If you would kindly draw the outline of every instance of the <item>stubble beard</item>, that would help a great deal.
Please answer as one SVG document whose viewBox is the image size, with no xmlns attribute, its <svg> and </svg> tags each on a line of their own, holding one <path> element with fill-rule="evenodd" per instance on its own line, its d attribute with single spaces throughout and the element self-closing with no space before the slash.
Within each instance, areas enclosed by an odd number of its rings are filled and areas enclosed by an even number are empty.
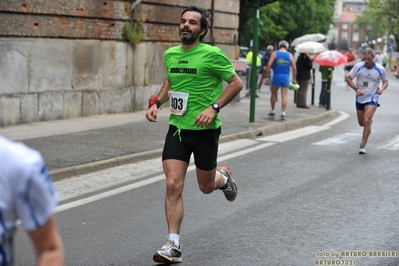
<svg viewBox="0 0 399 266">
<path fill-rule="evenodd" d="M 180 36 L 181 42 L 185 45 L 189 45 L 194 44 L 197 40 L 198 38 L 199 40 L 199 33 L 196 33 L 190 32 L 190 35 L 183 35 L 181 31 Z"/>
</svg>

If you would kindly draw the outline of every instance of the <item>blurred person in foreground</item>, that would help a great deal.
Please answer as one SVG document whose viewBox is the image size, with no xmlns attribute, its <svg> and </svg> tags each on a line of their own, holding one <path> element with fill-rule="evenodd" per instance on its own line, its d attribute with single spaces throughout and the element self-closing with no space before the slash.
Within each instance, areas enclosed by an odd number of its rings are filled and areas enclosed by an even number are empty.
<svg viewBox="0 0 399 266">
<path fill-rule="evenodd" d="M 1 237 L 0 242 L 0 265 L 5 266 L 14 265 L 13 239 L 17 228 L 17 220 L 21 220 L 23 226 L 27 232 L 34 246 L 36 261 L 34 265 L 41 266 L 56 266 L 63 265 L 64 261 L 64 252 L 61 238 L 56 227 L 54 214 L 54 210 L 58 202 L 58 197 L 54 189 L 51 181 L 40 153 L 28 147 L 21 143 L 11 141 L 1 136 L 0 137 L 0 233 Z"/>
<path fill-rule="evenodd" d="M 356 102 L 357 116 L 359 125 L 363 127 L 363 131 L 362 142 L 360 143 L 359 154 L 366 154 L 366 145 L 371 132 L 372 118 L 378 106 L 380 106 L 379 102 L 379 97 L 388 86 L 388 80 L 386 74 L 385 68 L 381 65 L 374 62 L 374 58 L 375 54 L 374 50 L 370 48 L 363 49 L 363 61 L 356 64 L 349 73 L 346 79 L 347 84 L 356 92 Z M 356 79 L 356 83 L 352 82 L 355 77 Z"/>
</svg>

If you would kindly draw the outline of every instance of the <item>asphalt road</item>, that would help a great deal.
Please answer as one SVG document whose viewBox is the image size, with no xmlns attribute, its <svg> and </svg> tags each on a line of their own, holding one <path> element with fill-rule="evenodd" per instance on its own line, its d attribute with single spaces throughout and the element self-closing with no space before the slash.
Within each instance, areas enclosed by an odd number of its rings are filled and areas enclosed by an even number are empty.
<svg viewBox="0 0 399 266">
<path fill-rule="evenodd" d="M 295 130 L 274 135 L 223 143 L 220 148 L 219 163 L 230 164 L 239 187 L 239 195 L 234 203 L 227 202 L 219 191 L 204 196 L 198 189 L 193 168 L 189 167 L 184 194 L 185 216 L 182 227 L 181 238 L 183 261 L 180 265 L 200 266 L 239 265 L 335 265 L 319 263 L 334 263 L 338 265 L 379 265 L 390 266 L 399 265 L 399 236 L 398 157 L 399 149 L 397 101 L 399 94 L 395 89 L 399 84 L 397 80 L 393 80 L 389 88 L 380 99 L 381 104 L 374 118 L 373 130 L 367 146 L 368 155 L 359 155 L 358 151 L 362 130 L 357 124 L 354 106 L 354 92 L 345 89 L 340 72 L 336 72 L 332 97 L 333 107 L 342 112 L 340 117 Z M 167 231 L 163 208 L 165 187 L 160 158 L 133 164 L 125 165 L 54 183 L 62 199 L 56 215 L 58 224 L 66 249 L 66 265 L 155 265 L 151 257 L 166 239 Z M 20 229 L 16 241 L 16 265 L 32 265 L 33 256 L 27 237 Z M 390 255 L 376 257 L 372 255 Z"/>
</svg>

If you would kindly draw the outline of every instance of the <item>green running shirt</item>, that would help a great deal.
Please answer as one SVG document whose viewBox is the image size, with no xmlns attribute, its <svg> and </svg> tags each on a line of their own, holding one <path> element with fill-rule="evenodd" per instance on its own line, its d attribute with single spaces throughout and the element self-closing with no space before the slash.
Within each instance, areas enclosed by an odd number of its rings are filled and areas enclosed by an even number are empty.
<svg viewBox="0 0 399 266">
<path fill-rule="evenodd" d="M 222 92 L 223 88 L 223 81 L 229 80 L 235 73 L 234 69 L 231 62 L 220 48 L 202 43 L 199 43 L 196 47 L 188 51 L 183 51 L 181 45 L 170 48 L 164 53 L 164 63 L 167 73 L 167 78 L 170 82 L 171 86 L 169 94 L 169 98 L 171 107 L 171 114 L 168 122 L 180 129 L 196 130 L 209 129 L 217 129 L 222 125 L 222 121 L 217 114 L 209 126 L 200 128 L 195 125 L 195 120 L 198 115 L 218 99 Z"/>
</svg>

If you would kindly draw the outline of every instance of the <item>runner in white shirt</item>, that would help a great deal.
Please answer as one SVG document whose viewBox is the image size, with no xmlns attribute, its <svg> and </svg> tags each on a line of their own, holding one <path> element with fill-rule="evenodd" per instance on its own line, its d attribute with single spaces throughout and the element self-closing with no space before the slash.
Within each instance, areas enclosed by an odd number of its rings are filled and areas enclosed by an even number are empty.
<svg viewBox="0 0 399 266">
<path fill-rule="evenodd" d="M 35 265 L 48 266 L 63 265 L 64 259 L 64 253 L 61 239 L 56 227 L 53 211 L 58 202 L 58 197 L 54 189 L 40 153 L 20 143 L 10 141 L 0 136 L 0 265 L 5 266 L 14 265 L 13 244 L 13 240 L 17 225 L 17 220 L 21 220 L 31 239 L 35 249 L 36 261 Z"/>
<path fill-rule="evenodd" d="M 364 61 L 356 64 L 352 69 L 346 79 L 347 82 L 350 87 L 356 91 L 356 105 L 358 121 L 360 126 L 364 127 L 363 132 L 362 142 L 360 143 L 359 154 L 366 154 L 366 150 L 365 148 L 369 136 L 371 132 L 371 128 L 372 118 L 376 110 L 379 105 L 378 101 L 379 97 L 388 86 L 388 82 L 385 69 L 382 65 L 376 64 L 374 61 L 375 52 L 370 48 L 366 48 L 363 52 Z M 356 84 L 352 81 L 356 76 Z M 380 81 L 382 81 L 382 85 L 380 85 Z"/>
</svg>

